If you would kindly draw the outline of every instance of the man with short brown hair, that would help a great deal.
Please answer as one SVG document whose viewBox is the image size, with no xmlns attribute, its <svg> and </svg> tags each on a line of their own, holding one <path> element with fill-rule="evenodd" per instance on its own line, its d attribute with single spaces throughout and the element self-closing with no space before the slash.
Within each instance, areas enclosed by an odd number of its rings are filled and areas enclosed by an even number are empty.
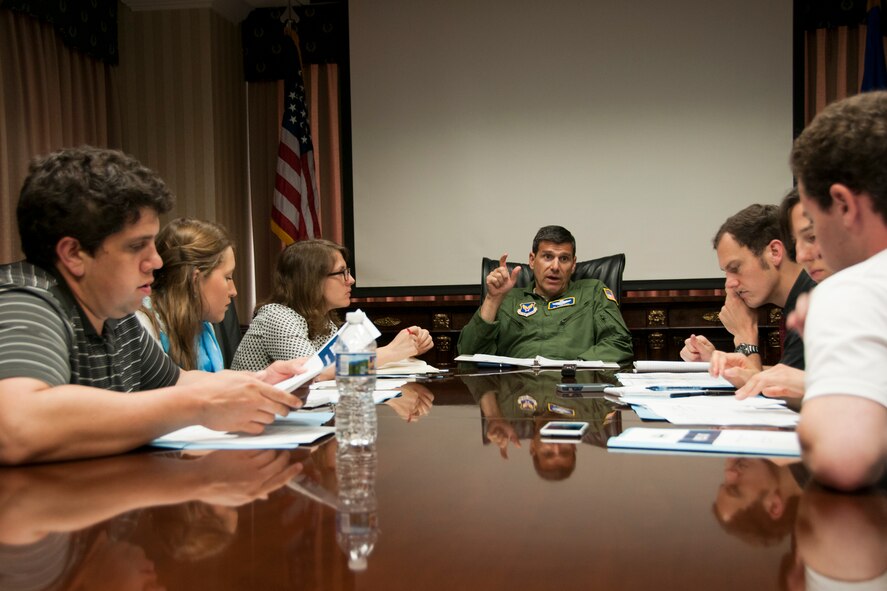
<svg viewBox="0 0 887 591">
<path fill-rule="evenodd" d="M 720 267 L 726 274 L 726 299 L 719 316 L 726 329 L 734 336 L 735 353 L 715 353 L 713 344 L 702 336 L 694 335 L 685 341 L 681 356 L 686 361 L 712 361 L 714 365 L 739 366 L 760 371 L 763 367 L 759 350 L 757 316 L 757 308 L 769 304 L 781 307 L 786 316 L 794 309 L 798 296 L 814 287 L 815 283 L 789 255 L 780 230 L 778 206 L 756 204 L 747 207 L 727 219 L 717 232 L 713 240 Z M 799 369 L 804 369 L 803 343 L 796 331 L 787 331 L 783 344 L 781 363 Z"/>
<path fill-rule="evenodd" d="M 819 114 L 795 141 L 790 162 L 798 181 L 801 201 L 812 222 L 824 262 L 836 272 L 813 292 L 805 320 L 802 305 L 793 323 L 804 330 L 808 363 L 805 395 L 798 430 L 804 460 L 816 479 L 834 487 L 850 490 L 872 484 L 884 476 L 887 462 L 887 382 L 883 374 L 887 361 L 887 91 L 861 94 L 832 104 Z"/>
</svg>

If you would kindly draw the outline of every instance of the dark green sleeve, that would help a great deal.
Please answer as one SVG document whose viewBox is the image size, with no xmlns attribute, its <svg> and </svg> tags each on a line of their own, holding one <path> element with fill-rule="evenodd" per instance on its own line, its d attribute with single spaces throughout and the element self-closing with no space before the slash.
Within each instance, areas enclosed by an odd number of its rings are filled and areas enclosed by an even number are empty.
<svg viewBox="0 0 887 591">
<path fill-rule="evenodd" d="M 497 342 L 499 330 L 499 322 L 498 318 L 494 323 L 488 323 L 481 318 L 478 310 L 465 327 L 461 331 L 457 345 L 458 354 L 497 354 Z"/>
<path fill-rule="evenodd" d="M 595 288 L 594 301 L 593 325 L 592 329 L 595 337 L 592 346 L 578 356 L 583 360 L 597 360 L 622 364 L 631 361 L 633 357 L 633 349 L 631 335 L 625 323 L 618 306 L 615 302 L 607 298 L 603 290 L 603 283 L 600 288 Z"/>
</svg>

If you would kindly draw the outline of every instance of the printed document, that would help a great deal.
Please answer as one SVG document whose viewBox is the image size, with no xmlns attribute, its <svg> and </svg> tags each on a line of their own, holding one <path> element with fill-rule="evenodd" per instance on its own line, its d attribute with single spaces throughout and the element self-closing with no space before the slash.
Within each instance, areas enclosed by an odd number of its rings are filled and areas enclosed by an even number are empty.
<svg viewBox="0 0 887 591">
<path fill-rule="evenodd" d="M 460 355 L 454 359 L 457 361 L 487 364 L 505 365 L 525 367 L 556 368 L 561 368 L 565 365 L 572 364 L 581 369 L 619 369 L 619 363 L 606 362 L 595 360 L 557 360 L 539 356 L 532 358 L 516 358 L 503 356 L 483 354 L 475 354 L 473 355 Z"/>
<path fill-rule="evenodd" d="M 801 452 L 796 432 L 753 430 L 671 429 L 645 428 L 629 428 L 619 435 L 608 440 L 607 447 L 613 449 L 689 451 L 694 452 L 799 457 Z"/>
</svg>

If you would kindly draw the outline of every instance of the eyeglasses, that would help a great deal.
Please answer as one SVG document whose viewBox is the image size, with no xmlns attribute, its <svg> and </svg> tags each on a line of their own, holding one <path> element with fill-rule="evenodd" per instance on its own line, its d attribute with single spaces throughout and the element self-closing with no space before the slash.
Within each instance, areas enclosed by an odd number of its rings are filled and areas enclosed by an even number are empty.
<svg viewBox="0 0 887 591">
<path fill-rule="evenodd" d="M 346 282 L 352 278 L 351 272 L 350 268 L 346 268 L 340 271 L 329 273 L 326 275 L 329 277 L 340 275 L 342 276 L 342 280 Z"/>
</svg>

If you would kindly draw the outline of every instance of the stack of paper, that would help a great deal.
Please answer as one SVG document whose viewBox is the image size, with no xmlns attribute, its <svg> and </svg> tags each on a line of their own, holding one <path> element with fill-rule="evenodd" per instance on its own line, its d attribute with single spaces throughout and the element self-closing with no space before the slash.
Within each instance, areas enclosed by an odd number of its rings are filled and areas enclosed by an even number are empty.
<svg viewBox="0 0 887 591">
<path fill-rule="evenodd" d="M 618 369 L 619 365 L 615 363 L 592 360 L 559 360 L 546 358 L 541 356 L 537 356 L 533 358 L 518 358 L 494 355 L 482 354 L 476 354 L 472 355 L 460 355 L 455 358 L 456 361 L 511 366 L 550 368 L 561 368 L 565 365 L 572 364 L 581 369 Z"/>
<path fill-rule="evenodd" d="M 761 396 L 740 400 L 733 397 L 734 388 L 726 379 L 713 377 L 706 373 L 663 373 L 620 373 L 616 375 L 623 386 L 606 388 L 605 393 L 615 397 L 618 402 L 632 406 L 641 418 L 647 420 L 664 420 L 681 425 L 757 426 L 794 427 L 800 415 L 785 407 L 785 401 Z"/>
<path fill-rule="evenodd" d="M 430 373 L 437 373 L 441 371 L 422 360 L 412 357 L 400 361 L 388 363 L 376 368 L 376 373 L 378 377 L 384 377 L 390 374 L 399 374 L 422 375 Z"/>
<path fill-rule="evenodd" d="M 641 397 L 662 398 L 681 397 L 707 394 L 712 395 L 719 394 L 732 395 L 735 391 L 734 386 L 724 379 L 712 377 L 707 373 L 665 373 L 640 374 L 630 373 L 619 373 L 615 375 L 623 385 L 606 388 L 604 393 L 620 397 Z"/>
<path fill-rule="evenodd" d="M 651 373 L 617 373 L 616 377 L 623 386 L 634 386 L 649 389 L 680 388 L 713 389 L 734 389 L 733 385 L 722 377 L 712 377 L 706 372 L 677 373 L 673 372 L 653 372 Z"/>
<path fill-rule="evenodd" d="M 197 425 L 184 428 L 165 435 L 151 442 L 151 446 L 175 449 L 201 450 L 222 449 L 291 449 L 303 445 L 309 445 L 321 438 L 334 433 L 336 428 L 320 426 L 334 418 L 332 412 L 316 412 L 294 411 L 285 417 L 279 418 L 272 424 L 266 427 L 264 433 L 257 435 L 249 435 L 216 431 Z"/>
<path fill-rule="evenodd" d="M 688 372 L 708 372 L 710 366 L 709 362 L 660 361 L 644 360 L 634 362 L 634 367 L 637 372 L 677 372 L 681 373 Z"/>
<path fill-rule="evenodd" d="M 651 413 L 673 424 L 680 425 L 747 426 L 792 427 L 797 425 L 799 414 L 785 407 L 783 400 L 756 397 L 740 400 L 730 396 L 696 396 L 683 398 L 659 399 L 623 397 L 622 401 L 627 404 L 642 407 Z"/>
<path fill-rule="evenodd" d="M 303 405 L 304 410 L 337 403 L 339 398 L 339 393 L 337 389 L 333 388 L 323 387 L 324 384 L 328 384 L 330 382 L 320 382 L 320 387 L 312 387 L 306 400 Z M 374 391 L 373 395 L 374 403 L 379 404 L 401 395 L 399 390 L 393 389 L 404 385 L 401 383 L 393 383 L 387 380 L 383 388 L 377 387 Z"/>
</svg>

